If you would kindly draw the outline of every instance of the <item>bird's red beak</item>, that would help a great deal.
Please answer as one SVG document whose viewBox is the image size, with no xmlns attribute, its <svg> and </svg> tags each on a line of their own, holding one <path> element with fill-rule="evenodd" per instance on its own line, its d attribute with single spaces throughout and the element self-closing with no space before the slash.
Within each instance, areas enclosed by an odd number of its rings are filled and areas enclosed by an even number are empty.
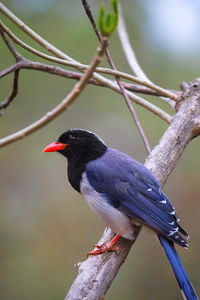
<svg viewBox="0 0 200 300">
<path fill-rule="evenodd" d="M 55 142 L 53 143 L 52 143 L 47 146 L 43 149 L 43 152 L 52 152 L 65 149 L 65 148 L 69 145 L 58 142 Z"/>
</svg>

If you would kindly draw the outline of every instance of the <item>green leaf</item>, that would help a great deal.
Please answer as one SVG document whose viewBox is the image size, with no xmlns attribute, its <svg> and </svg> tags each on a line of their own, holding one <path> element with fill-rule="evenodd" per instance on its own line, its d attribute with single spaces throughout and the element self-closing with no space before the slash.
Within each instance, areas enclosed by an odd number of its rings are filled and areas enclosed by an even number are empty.
<svg viewBox="0 0 200 300">
<path fill-rule="evenodd" d="M 105 12 L 105 8 L 104 4 L 102 4 L 99 10 L 98 25 L 100 32 L 104 32 L 104 20 Z"/>
<path fill-rule="evenodd" d="M 117 16 L 118 14 L 118 1 L 116 0 L 111 0 L 111 3 L 114 11 Z"/>
<path fill-rule="evenodd" d="M 108 30 L 110 27 L 111 25 L 112 27 L 112 18 L 111 14 L 107 14 L 106 18 L 105 19 L 105 26 Z"/>
<path fill-rule="evenodd" d="M 116 28 L 118 23 L 118 0 L 111 0 L 111 4 L 113 11 L 112 15 L 111 13 L 105 14 L 105 6 L 102 4 L 99 10 L 98 25 L 100 31 L 103 36 L 107 36 L 111 35 Z"/>
</svg>

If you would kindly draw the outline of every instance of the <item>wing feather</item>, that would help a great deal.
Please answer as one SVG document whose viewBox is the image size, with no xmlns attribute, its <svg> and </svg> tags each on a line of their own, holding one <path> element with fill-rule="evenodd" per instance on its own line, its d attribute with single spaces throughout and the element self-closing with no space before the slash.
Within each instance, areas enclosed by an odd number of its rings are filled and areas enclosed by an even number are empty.
<svg viewBox="0 0 200 300">
<path fill-rule="evenodd" d="M 86 174 L 89 182 L 97 192 L 104 194 L 113 206 L 116 207 L 126 215 L 150 227 L 159 233 L 182 246 L 186 246 L 185 238 L 181 235 L 187 236 L 186 232 L 182 229 L 178 223 L 179 220 L 170 201 L 162 191 L 159 183 L 149 170 L 145 166 L 134 160 L 130 157 L 114 149 L 109 149 L 102 157 L 93 161 L 89 162 L 86 168 Z"/>
</svg>

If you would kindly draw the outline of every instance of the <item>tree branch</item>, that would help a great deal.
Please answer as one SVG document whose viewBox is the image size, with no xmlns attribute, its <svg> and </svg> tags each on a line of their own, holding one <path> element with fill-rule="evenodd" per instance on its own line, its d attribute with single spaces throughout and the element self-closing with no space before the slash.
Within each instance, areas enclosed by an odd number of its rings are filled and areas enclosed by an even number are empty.
<svg viewBox="0 0 200 300">
<path fill-rule="evenodd" d="M 144 72 L 142 68 L 140 66 L 140 64 L 139 64 L 130 42 L 127 32 L 126 26 L 124 22 L 124 19 L 122 11 L 122 6 L 119 2 L 119 16 L 118 31 L 118 35 L 120 39 L 122 47 L 126 56 L 127 60 L 127 61 L 135 75 L 141 79 L 145 80 L 143 81 L 151 82 L 150 80 Z"/>
<path fill-rule="evenodd" d="M 124 20 L 122 5 L 119 2 L 119 15 L 118 34 L 119 38 L 121 42 L 121 44 L 127 59 L 127 61 L 133 72 L 139 78 L 144 80 L 144 81 L 149 83 L 149 87 L 153 88 L 155 91 L 160 88 L 160 87 L 152 83 L 152 82 L 147 76 L 142 69 L 139 64 L 130 42 L 128 34 Z M 166 97 L 161 99 L 169 104 L 173 109 L 174 107 L 174 102 L 171 100 L 172 98 L 168 96 L 164 96 Z M 172 99 L 175 100 L 177 99 Z"/>
<path fill-rule="evenodd" d="M 49 52 L 57 56 L 70 61 L 70 60 L 73 61 L 73 59 L 69 56 L 60 50 L 44 39 L 38 34 L 34 31 L 21 20 L 4 5 L 1 2 L 0 5 L 0 11 L 12 21 L 22 30 L 27 34 L 34 40 L 42 46 Z"/>
<path fill-rule="evenodd" d="M 28 51 L 44 59 L 57 63 L 75 68 L 82 71 L 86 70 L 89 66 L 81 63 L 74 60 L 72 61 L 68 61 L 64 59 L 59 58 L 48 55 L 36 49 L 31 47 L 25 43 L 13 34 L 12 30 L 11 32 L 0 20 L 0 28 L 17 44 Z M 135 76 L 116 70 L 112 70 L 108 68 L 105 68 L 97 67 L 95 71 L 96 72 L 111 75 L 118 76 L 120 77 L 137 83 L 150 88 L 151 89 L 155 90 L 158 95 L 168 97 L 175 101 L 177 98 L 177 91 L 169 91 L 160 87 L 157 86 L 152 83 L 150 83 Z M 99 80 L 99 77 L 94 79 L 98 80 L 96 81 L 102 82 L 102 75 Z M 109 80 L 107 83 L 109 84 Z"/>
<path fill-rule="evenodd" d="M 19 69 L 14 70 L 13 83 L 12 89 L 8 97 L 0 103 L 0 110 L 4 108 L 5 109 L 13 100 L 16 96 L 18 92 L 18 85 L 19 73 Z M 6 34 L 1 30 L 0 29 L 0 33 L 7 47 L 11 53 L 14 57 L 17 63 L 21 61 L 22 57 L 11 44 L 7 38 Z"/>
<path fill-rule="evenodd" d="M 120 89 L 122 95 L 124 99 L 129 111 L 138 130 L 144 144 L 144 145 L 148 155 L 151 151 L 150 144 L 142 126 L 140 121 L 134 108 L 132 104 L 124 86 L 123 85 L 119 76 L 115 76 L 115 79 Z M 82 0 L 82 3 L 86 13 L 90 21 L 96 35 L 100 42 L 102 42 L 102 37 L 100 33 L 97 28 L 96 24 L 89 6 L 87 2 L 87 0 Z M 106 54 L 107 60 L 112 70 L 117 70 L 117 69 L 114 62 L 108 49 L 107 48 L 105 52 Z"/>
<path fill-rule="evenodd" d="M 3 109 L 5 109 L 13 100 L 16 96 L 18 92 L 18 82 L 19 74 L 19 70 L 17 70 L 14 72 L 13 83 L 12 89 L 8 97 L 1 102 L 0 103 L 0 110 Z"/>
<path fill-rule="evenodd" d="M 73 89 L 61 103 L 57 105 L 54 109 L 47 113 L 41 118 L 32 124 L 25 128 L 19 131 L 4 138 L 0 139 L 0 147 L 4 146 L 13 142 L 17 140 L 21 139 L 42 127 L 47 124 L 53 119 L 57 117 L 59 115 L 71 105 L 82 91 L 91 77 L 93 72 L 98 64 L 99 64 L 101 60 L 105 50 L 107 46 L 107 39 L 104 39 L 102 45 L 101 43 L 101 48 L 97 49 L 97 52 L 89 67 L 81 78 L 79 82 L 75 85 Z"/>
<path fill-rule="evenodd" d="M 65 98 L 55 109 L 48 113 L 43 117 L 39 120 L 27 127 L 15 133 L 0 140 L 0 146 L 6 145 L 23 137 L 31 133 L 40 128 L 49 122 L 60 113 L 65 109 L 65 105 L 63 105 Z M 61 51 L 53 46 L 38 35 L 34 32 L 22 22 L 13 14 L 6 8 L 0 3 L 0 10 L 10 17 L 16 24 L 31 36 L 35 38 L 42 46 L 49 51 L 62 58 L 67 60 L 68 59 L 77 64 L 77 62 L 73 60 L 66 55 Z M 171 116 L 166 113 L 152 104 L 138 96 L 135 95 L 127 91 L 126 94 L 131 100 L 136 102 L 136 103 L 141 105 L 162 118 L 169 123 L 171 122 Z M 116 84 L 100 75 L 93 73 L 93 78 L 97 81 L 101 83 L 101 85 L 106 86 L 119 93 L 121 93 L 121 89 Z M 27 47 L 27 45 L 14 36 L 14 35 L 1 21 L 1 28 L 15 41 L 16 41 L 23 46 Z M 13 68 L 8 68 L 5 72 L 0 75 L 4 76 Z M 16 89 L 15 91 L 11 93 L 11 100 L 13 99 L 16 93 Z M 83 69 L 78 62 L 77 70 L 78 69 L 83 72 Z M 18 82 L 14 82 L 13 86 L 17 87 L 16 83 Z M 18 73 L 16 77 L 18 81 Z M 8 99 L 8 103 L 10 103 L 10 99 Z M 13 51 L 13 55 L 16 56 L 16 55 Z M 18 64 L 15 64 L 16 69 Z M 14 52 L 15 51 L 14 47 L 11 51 L 12 52 L 14 48 Z M 44 56 L 46 54 L 41 54 Z M 34 49 L 34 51 L 38 51 Z"/>
<path fill-rule="evenodd" d="M 0 72 L 0 78 L 1 78 L 17 70 L 22 69 L 31 69 L 41 71 L 60 76 L 77 80 L 81 80 L 80 79 L 83 75 L 80 73 L 69 71 L 56 66 L 53 66 L 37 62 L 33 62 L 24 58 L 22 58 L 19 62 L 15 64 Z M 160 117 L 164 120 L 169 123 L 171 122 L 171 116 L 161 110 L 154 105 L 151 104 L 146 101 L 141 101 L 142 98 L 139 97 L 140 101 L 139 103 L 137 101 L 135 102 L 139 104 L 147 109 Z M 125 83 L 123 83 L 125 88 L 127 88 L 127 90 L 134 91 L 138 93 L 142 93 L 152 95 L 156 94 L 155 93 L 155 92 L 147 88 L 131 84 Z M 99 86 L 110 88 L 119 93 L 121 91 L 114 89 L 115 83 L 111 80 L 109 86 L 105 83 L 101 83 L 97 81 L 94 79 L 90 79 L 88 83 L 93 84 Z M 130 99 L 133 101 L 132 97 Z"/>
<path fill-rule="evenodd" d="M 158 116 L 162 119 L 168 123 L 172 122 L 171 121 L 171 116 L 167 113 L 165 112 L 161 109 L 145 100 L 144 99 L 129 92 L 128 94 L 131 100 L 142 106 L 153 113 Z M 92 77 L 99 82 L 101 85 L 109 88 L 118 93 L 122 93 L 121 92 L 118 86 L 112 81 L 105 78 L 104 77 L 97 74 L 96 75 Z M 8 69 L 4 72 L 4 70 L 1 75 L 1 76 L 5 76 L 4 73 L 7 74 L 8 71 L 11 72 L 8 67 Z M 83 70 L 83 68 L 81 67 L 76 67 L 79 69 Z M 109 69 L 105 69 L 105 74 L 107 71 Z M 7 31 L 5 32 L 8 34 L 9 34 Z M 109 70 L 112 71 L 113 71 L 114 74 L 114 70 Z"/>
<path fill-rule="evenodd" d="M 34 36 L 35 40 L 39 43 L 46 49 L 50 52 L 63 59 L 69 60 L 73 62 L 77 63 L 76 61 L 72 59 L 64 53 L 49 43 L 37 34 L 25 24 L 11 12 L 1 3 L 0 4 L 0 11 L 1 11 L 13 21 L 23 30 L 32 37 Z M 164 120 L 170 123 L 171 119 L 171 116 L 154 105 L 149 103 L 149 102 L 129 92 L 128 95 L 132 101 L 134 101 L 159 116 Z M 102 76 L 95 73 L 93 73 L 93 75 L 94 79 L 100 82 L 101 82 L 101 84 L 109 86 L 111 89 L 119 93 L 120 93 L 120 88 L 115 84 Z M 76 68 L 83 72 L 83 68 L 79 66 L 79 67 Z M 176 98 L 178 96 L 176 95 L 172 95 L 172 97 Z M 146 82 L 146 86 L 148 86 L 148 82 Z M 2 23 L 1 24 L 1 28 L 3 28 Z M 7 32 L 8 36 L 9 34 L 8 29 Z M 4 24 L 4 28 L 6 27 Z M 166 93 L 168 93 L 167 90 Z"/>
<path fill-rule="evenodd" d="M 13 46 L 12 46 L 3 30 L 1 29 L 0 28 L 0 33 L 2 37 L 2 38 L 4 41 L 7 47 L 11 53 L 14 57 L 17 63 L 19 60 L 20 62 L 21 56 Z"/>
<path fill-rule="evenodd" d="M 28 60 L 28 59 L 23 58 L 21 61 L 15 64 L 0 72 L 0 78 L 1 78 L 19 69 L 29 69 L 36 70 L 63 77 L 71 79 L 80 80 L 80 78 L 84 75 L 81 73 L 75 72 L 67 70 L 63 68 L 42 63 Z M 142 86 L 125 82 L 122 82 L 124 87 L 128 90 L 131 91 L 142 94 L 156 96 L 160 96 L 160 94 L 149 88 Z M 91 84 L 102 87 L 107 87 L 107 85 L 105 85 L 99 82 L 94 79 L 90 79 L 88 83 Z M 172 92 L 177 94 L 177 97 L 181 93 L 175 90 Z"/>
<path fill-rule="evenodd" d="M 183 91 L 182 95 L 178 100 L 180 107 L 173 119 L 170 125 L 155 148 L 151 152 L 147 159 L 145 166 L 151 170 L 154 175 L 158 178 L 162 185 L 165 183 L 168 177 L 173 170 L 179 158 L 187 145 L 194 136 L 193 125 L 194 127 L 194 120 L 200 119 L 200 79 L 190 83 L 185 91 Z M 64 300 L 84 300 L 88 299 L 93 300 L 102 299 L 106 293 L 119 269 L 129 252 L 133 242 L 123 239 L 118 243 L 121 250 L 119 255 L 112 253 L 108 253 L 87 258 L 84 262 L 78 264 L 78 274 L 72 285 L 70 290 Z M 102 237 L 98 244 L 109 242 L 113 235 L 111 231 L 107 230 Z M 141 228 L 135 228 L 135 240 L 139 232 Z M 198 86 L 194 91 L 193 85 Z"/>
</svg>

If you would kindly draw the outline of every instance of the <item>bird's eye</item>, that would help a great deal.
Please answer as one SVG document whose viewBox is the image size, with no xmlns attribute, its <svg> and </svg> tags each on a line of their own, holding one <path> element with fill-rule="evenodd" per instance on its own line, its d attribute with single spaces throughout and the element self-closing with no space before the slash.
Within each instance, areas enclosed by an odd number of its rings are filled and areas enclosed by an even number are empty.
<svg viewBox="0 0 200 300">
<path fill-rule="evenodd" d="M 70 134 L 69 137 L 70 141 L 75 141 L 76 140 L 76 136 L 75 138 L 74 136 Z"/>
</svg>

